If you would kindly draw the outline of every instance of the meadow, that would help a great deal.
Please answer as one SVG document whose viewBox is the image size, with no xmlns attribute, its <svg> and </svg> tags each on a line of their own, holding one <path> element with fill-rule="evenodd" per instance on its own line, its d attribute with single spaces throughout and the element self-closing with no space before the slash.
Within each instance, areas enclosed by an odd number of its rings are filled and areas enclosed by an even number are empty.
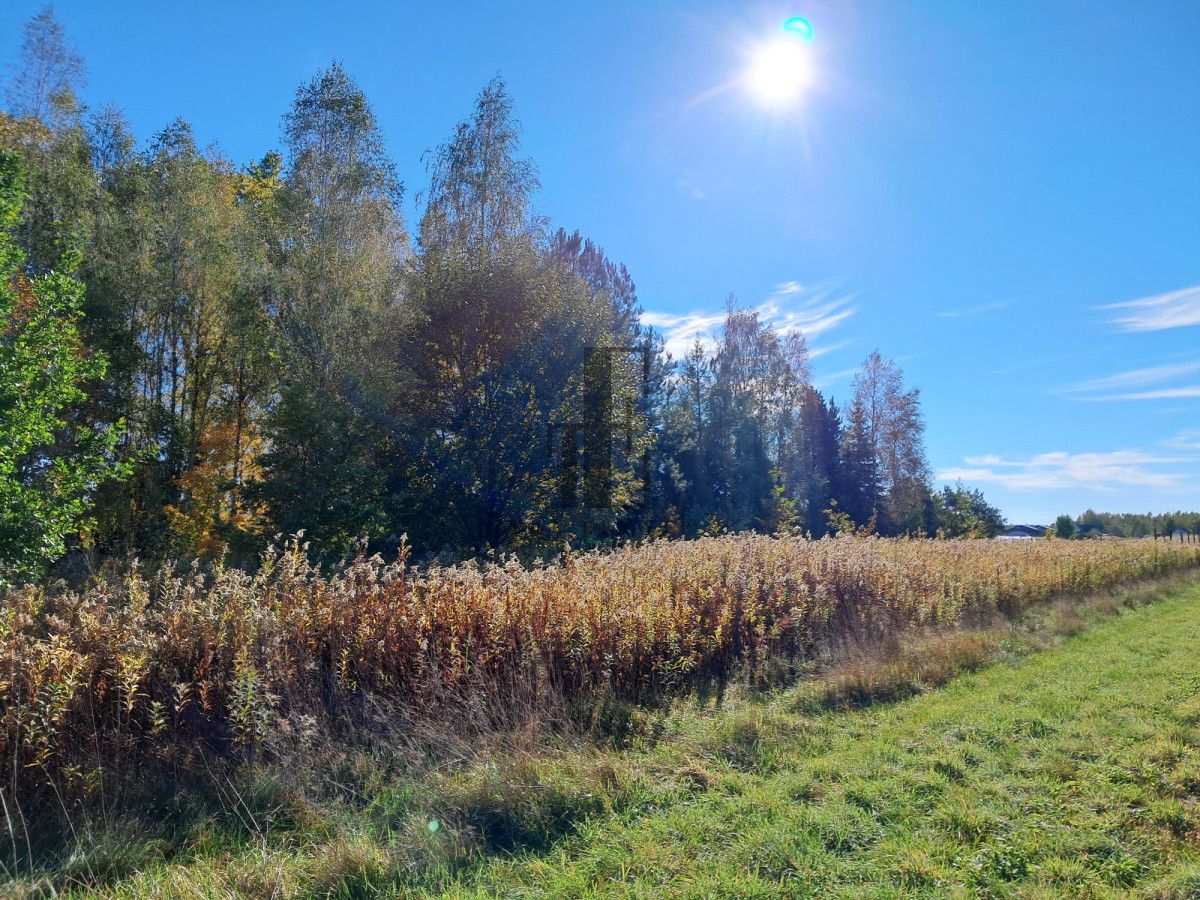
<svg viewBox="0 0 1200 900">
<path fill-rule="evenodd" d="M 803 690 L 786 691 L 716 716 L 655 761 L 681 784 L 673 795 L 640 796 L 612 817 L 586 820 L 550 854 L 493 855 L 481 864 L 414 882 L 387 874 L 386 857 L 376 857 L 379 891 L 396 895 L 425 891 L 453 897 L 949 897 L 1194 898 L 1200 895 L 1200 686 L 1193 650 L 1200 639 L 1200 585 L 1192 584 L 1154 604 L 1088 620 L 1091 626 L 1048 647 L 954 679 L 939 689 L 905 701 L 845 711 L 821 711 Z"/>
<path fill-rule="evenodd" d="M 1186 897 L 1199 886 L 1196 687 L 1191 660 L 1200 622 L 1196 576 L 1200 547 L 1149 541 L 952 542 L 843 538 L 819 541 L 739 535 L 568 556 L 558 564 L 523 567 L 513 560 L 425 570 L 364 558 L 333 574 L 321 574 L 293 541 L 252 576 L 232 570 L 112 575 L 81 591 L 24 589 L 9 597 L 4 622 L 5 785 L 0 790 L 8 842 L 0 841 L 0 893 L 18 896 L 490 896 L 935 895 L 1022 891 L 1037 895 Z"/>
</svg>

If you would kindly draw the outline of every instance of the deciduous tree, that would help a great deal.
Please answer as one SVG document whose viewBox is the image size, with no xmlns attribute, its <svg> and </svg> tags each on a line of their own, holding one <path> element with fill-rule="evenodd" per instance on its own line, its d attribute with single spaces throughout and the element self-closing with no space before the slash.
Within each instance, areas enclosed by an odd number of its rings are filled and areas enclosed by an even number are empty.
<svg viewBox="0 0 1200 900">
<path fill-rule="evenodd" d="M 73 276 L 79 256 L 66 254 L 55 269 L 30 278 L 25 257 L 14 237 L 24 195 L 24 180 L 19 157 L 0 150 L 0 584 L 39 575 L 45 565 L 64 553 L 66 538 L 86 525 L 90 499 L 99 481 L 122 474 L 121 467 L 113 464 L 110 454 L 120 432 L 119 425 L 97 428 L 73 420 L 72 406 L 84 399 L 82 384 L 103 376 L 105 359 L 84 349 L 78 329 L 83 287 Z"/>
</svg>

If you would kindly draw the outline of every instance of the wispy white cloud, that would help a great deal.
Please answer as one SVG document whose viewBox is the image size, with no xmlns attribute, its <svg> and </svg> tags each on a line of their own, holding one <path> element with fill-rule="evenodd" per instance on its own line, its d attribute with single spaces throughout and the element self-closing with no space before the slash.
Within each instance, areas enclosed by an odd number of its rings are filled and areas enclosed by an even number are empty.
<svg viewBox="0 0 1200 900">
<path fill-rule="evenodd" d="M 841 383 L 847 381 L 851 378 L 859 371 L 858 367 L 853 367 L 833 372 L 827 373 L 813 379 L 813 386 L 819 389 L 823 389 L 832 385 Z"/>
<path fill-rule="evenodd" d="M 679 315 L 646 311 L 641 316 L 642 323 L 660 330 L 664 337 L 664 347 L 675 359 L 682 359 L 691 349 L 698 339 L 708 352 L 715 345 L 718 330 L 725 320 L 725 313 L 705 313 L 697 312 Z"/>
<path fill-rule="evenodd" d="M 1150 488 L 1174 488 L 1182 484 L 1184 476 L 1178 467 L 1190 461 L 1183 458 L 1163 456 L 1136 450 L 1124 450 L 1102 453 L 1069 453 L 1060 451 L 1040 454 L 1026 460 L 1010 460 L 994 455 L 966 457 L 964 466 L 948 468 L 937 473 L 938 480 L 997 484 L 1014 491 L 1042 491 L 1081 487 L 1098 491 L 1111 491 L 1123 486 Z"/>
<path fill-rule="evenodd" d="M 843 340 L 833 343 L 809 348 L 809 355 L 810 359 L 816 359 L 847 347 L 854 343 L 849 340 Z"/>
<path fill-rule="evenodd" d="M 1192 428 L 1190 429 L 1185 429 L 1178 434 L 1163 441 L 1162 446 L 1169 449 L 1175 450 L 1200 452 L 1200 428 Z"/>
<path fill-rule="evenodd" d="M 1200 361 L 1195 361 L 1142 368 L 1081 382 L 1062 389 L 1061 393 L 1094 393 L 1142 387 L 1157 384 L 1200 372 Z M 1111 397 L 1103 396 L 1093 399 L 1114 399 Z"/>
<path fill-rule="evenodd" d="M 1200 324 L 1200 285 L 1126 302 L 1102 305 L 1099 309 L 1127 311 L 1108 321 L 1122 331 L 1133 332 L 1154 331 Z"/>
<path fill-rule="evenodd" d="M 760 317 L 779 333 L 800 332 L 810 339 L 817 337 L 834 328 L 855 314 L 858 310 L 853 304 L 854 294 L 835 296 L 831 289 L 821 288 L 809 290 L 794 282 L 787 282 L 779 287 L 758 309 Z"/>
<path fill-rule="evenodd" d="M 1200 398 L 1200 384 L 1177 387 L 1164 388 L 1147 391 L 1117 394 L 1094 398 L 1098 400 L 1113 400 L 1140 401 L 1166 399 Z"/>
<path fill-rule="evenodd" d="M 846 342 L 817 346 L 812 346 L 811 341 L 842 324 L 856 313 L 855 294 L 839 294 L 835 288 L 827 286 L 809 287 L 795 281 L 788 281 L 777 286 L 766 300 L 755 308 L 763 322 L 780 334 L 802 332 L 810 340 L 810 356 L 815 358 L 842 348 Z M 684 358 L 698 339 L 709 352 L 714 348 L 726 316 L 725 312 L 697 311 L 685 314 L 677 314 L 648 311 L 642 314 L 642 323 L 658 328 L 663 334 L 665 348 L 677 359 Z"/>
<path fill-rule="evenodd" d="M 936 313 L 936 316 L 942 318 L 966 318 L 975 317 L 986 313 L 1003 309 L 1011 305 L 1006 302 L 994 302 L 956 310 L 947 310 Z"/>
</svg>

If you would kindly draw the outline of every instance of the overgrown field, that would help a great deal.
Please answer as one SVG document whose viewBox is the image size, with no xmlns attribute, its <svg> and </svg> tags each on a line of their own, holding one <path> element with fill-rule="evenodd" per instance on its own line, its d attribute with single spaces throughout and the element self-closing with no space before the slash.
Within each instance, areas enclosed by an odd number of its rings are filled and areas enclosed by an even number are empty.
<svg viewBox="0 0 1200 900">
<path fill-rule="evenodd" d="M 1183 574 L 1036 607 L 989 628 L 921 635 L 780 691 L 758 691 L 739 681 L 721 701 L 693 695 L 656 710 L 627 706 L 608 732 L 539 734 L 535 742 L 435 730 L 440 750 L 422 761 L 400 731 L 376 743 L 366 731 L 243 765 L 211 757 L 203 772 L 186 775 L 159 764 L 121 804 L 69 805 L 72 829 L 56 844 L 29 843 L 9 797 L 16 843 L 0 842 L 0 896 L 205 897 L 627 897 L 976 896 L 1192 898 L 1200 895 L 1200 697 L 1194 650 L 1200 642 L 1200 581 Z"/>
<path fill-rule="evenodd" d="M 548 854 L 496 855 L 479 865 L 414 885 L 442 895 L 469 897 L 926 897 L 1151 898 L 1185 900 L 1200 897 L 1200 681 L 1195 652 L 1200 643 L 1200 585 L 1195 584 L 1164 601 L 1123 613 L 1043 652 L 957 678 L 942 689 L 908 701 L 849 712 L 815 713 L 796 690 L 716 716 L 704 731 L 688 768 L 675 769 L 683 788 L 672 796 L 643 797 L 615 819 L 593 818 Z M 383 894 L 405 894 L 407 879 L 375 856 L 377 887 Z"/>
<path fill-rule="evenodd" d="M 421 569 L 365 558 L 328 577 L 312 566 L 296 543 L 266 558 L 256 575 L 230 569 L 111 577 L 80 592 L 28 588 L 8 593 L 0 613 L 0 761 L 10 798 L 84 794 L 101 788 L 104 770 L 166 746 L 249 754 L 269 738 L 297 741 L 379 721 L 444 716 L 521 719 L 548 707 L 606 697 L 644 700 L 743 671 L 756 678 L 781 660 L 805 660 L 840 642 L 871 643 L 907 629 L 967 624 L 1017 612 L 1051 596 L 1083 593 L 1117 581 L 1139 579 L 1200 564 L 1200 547 L 1147 541 L 1021 542 L 774 538 L 747 534 L 685 542 L 661 542 L 566 557 L 557 565 L 524 567 L 515 561 Z"/>
</svg>

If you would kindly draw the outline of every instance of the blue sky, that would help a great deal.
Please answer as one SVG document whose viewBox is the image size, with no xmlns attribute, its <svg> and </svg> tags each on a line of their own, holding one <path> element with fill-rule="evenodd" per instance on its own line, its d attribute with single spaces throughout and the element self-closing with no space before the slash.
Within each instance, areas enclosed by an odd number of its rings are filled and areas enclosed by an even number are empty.
<svg viewBox="0 0 1200 900">
<path fill-rule="evenodd" d="M 487 79 L 499 72 L 508 82 L 543 184 L 538 206 L 556 225 L 581 229 L 632 270 L 647 314 L 679 344 L 710 333 L 728 295 L 810 335 L 817 381 L 840 400 L 848 396 L 850 372 L 874 347 L 897 359 L 923 394 L 930 462 L 938 476 L 982 487 L 1013 521 L 1047 521 L 1060 511 L 1200 509 L 1200 51 L 1200 5 L 1193 1 L 979 3 L 884 0 L 808 0 L 796 3 L 343 3 L 327 11 L 319 3 L 56 3 L 56 11 L 89 65 L 88 103 L 122 105 L 143 140 L 180 115 L 240 164 L 280 145 L 279 122 L 299 83 L 337 57 L 367 90 L 410 196 L 426 183 L 421 153 L 444 139 Z M 813 84 L 795 104 L 767 107 L 743 83 L 754 53 L 793 14 L 813 22 Z M 0 60 L 12 60 L 22 22 L 42 4 L 9 0 L 0 11 Z"/>
</svg>

